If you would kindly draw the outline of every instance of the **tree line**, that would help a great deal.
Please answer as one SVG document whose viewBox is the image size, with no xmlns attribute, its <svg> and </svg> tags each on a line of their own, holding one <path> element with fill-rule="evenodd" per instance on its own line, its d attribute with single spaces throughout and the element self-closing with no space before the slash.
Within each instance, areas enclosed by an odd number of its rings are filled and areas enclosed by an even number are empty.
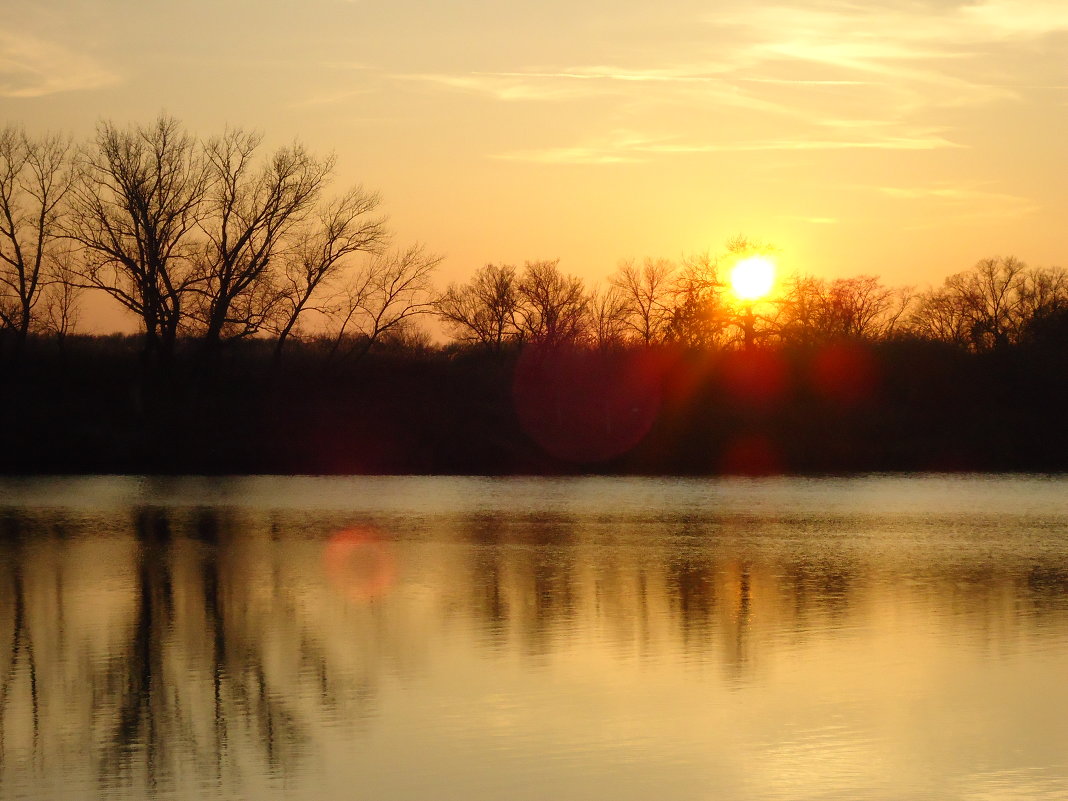
<svg viewBox="0 0 1068 801">
<path fill-rule="evenodd" d="M 194 136 L 165 114 L 150 125 L 123 128 L 103 121 L 90 141 L 77 144 L 55 133 L 35 138 L 11 125 L 0 132 L 0 327 L 17 351 L 31 333 L 41 331 L 65 337 L 76 323 L 79 294 L 87 289 L 105 292 L 139 319 L 146 359 L 162 366 L 172 361 L 179 338 L 196 339 L 209 354 L 227 341 L 257 336 L 272 336 L 276 355 L 315 316 L 319 327 L 340 341 L 357 332 L 367 346 L 411 315 L 429 309 L 433 299 L 430 274 L 440 259 L 417 246 L 392 248 L 378 194 L 357 186 L 334 191 L 335 158 L 315 156 L 298 142 L 264 153 L 261 135 L 235 128 L 204 140 Z"/>
<path fill-rule="evenodd" d="M 53 334 L 61 340 L 77 328 L 81 292 L 105 292 L 138 319 L 146 361 L 162 366 L 172 362 L 178 341 L 196 341 L 204 353 L 215 354 L 226 342 L 251 338 L 270 340 L 275 359 L 294 338 L 316 338 L 332 353 L 365 352 L 385 337 L 427 339 L 415 320 L 437 318 L 454 341 L 498 350 L 517 343 L 578 344 L 600 348 L 666 344 L 713 350 L 757 343 L 810 345 L 842 339 L 876 341 L 907 337 L 939 341 L 977 351 L 1063 334 L 1068 325 L 1068 272 L 1059 267 L 1029 267 L 1014 257 L 989 258 L 925 291 L 886 286 L 873 274 L 829 280 L 799 273 L 782 278 L 772 300 L 746 304 L 732 299 L 724 270 L 738 258 L 770 249 L 741 236 L 730 240 L 720 255 L 623 261 L 605 283 L 592 289 L 552 261 L 484 265 L 468 280 L 437 291 L 433 279 L 440 258 L 419 246 L 393 247 L 378 193 L 360 187 L 334 187 L 335 157 L 313 155 L 299 141 L 266 152 L 262 135 L 236 128 L 206 139 L 195 137 L 173 118 L 163 114 L 151 124 L 126 127 L 103 121 L 88 141 L 77 143 L 56 133 L 33 137 L 14 125 L 0 130 L 0 338 L 18 352 L 31 333 Z"/>
<path fill-rule="evenodd" d="M 662 258 L 623 262 L 604 287 L 587 292 L 579 278 L 561 273 L 557 262 L 527 262 L 521 269 L 511 265 L 486 265 L 466 283 L 450 285 L 435 307 L 457 340 L 499 348 L 510 342 L 582 342 L 598 346 L 674 344 L 696 348 L 729 348 L 744 344 L 814 345 L 840 340 L 873 342 L 904 338 L 936 340 L 978 352 L 1046 336 L 1068 322 L 1068 271 L 1058 267 L 1029 267 L 1014 257 L 984 259 L 968 270 L 949 276 L 940 287 L 922 291 L 887 287 L 874 275 L 827 280 L 799 273 L 785 277 L 772 299 L 755 303 L 738 302 L 730 295 L 723 269 L 741 256 L 765 248 L 736 237 L 717 260 L 706 255 L 683 259 L 680 264 Z"/>
</svg>

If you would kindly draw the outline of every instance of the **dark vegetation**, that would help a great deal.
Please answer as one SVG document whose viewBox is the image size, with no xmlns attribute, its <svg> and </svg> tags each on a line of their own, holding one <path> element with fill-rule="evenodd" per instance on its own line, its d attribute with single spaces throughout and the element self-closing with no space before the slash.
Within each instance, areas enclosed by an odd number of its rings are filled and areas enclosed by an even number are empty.
<svg viewBox="0 0 1068 801">
<path fill-rule="evenodd" d="M 1030 268 L 1013 257 L 986 259 L 927 291 L 886 287 L 873 275 L 827 281 L 802 274 L 785 277 L 769 300 L 738 302 L 726 287 L 728 267 L 769 248 L 742 238 L 730 241 L 722 255 L 622 263 L 604 286 L 591 290 L 553 261 L 483 266 L 467 281 L 436 291 L 432 278 L 439 259 L 417 246 L 392 249 L 377 196 L 358 187 L 331 195 L 332 159 L 314 157 L 297 143 L 261 157 L 259 137 L 236 129 L 202 142 L 163 116 L 152 125 L 123 130 L 104 122 L 93 141 L 76 146 L 56 135 L 34 139 L 12 126 L 0 132 L 0 404 L 4 427 L 2 472 L 323 473 L 765 473 L 879 470 L 1065 470 L 1068 464 L 1068 273 L 1059 268 Z M 77 334 L 79 300 L 86 291 L 106 292 L 140 321 L 140 336 L 90 337 Z M 435 320 L 451 339 L 433 344 L 422 320 Z"/>
</svg>

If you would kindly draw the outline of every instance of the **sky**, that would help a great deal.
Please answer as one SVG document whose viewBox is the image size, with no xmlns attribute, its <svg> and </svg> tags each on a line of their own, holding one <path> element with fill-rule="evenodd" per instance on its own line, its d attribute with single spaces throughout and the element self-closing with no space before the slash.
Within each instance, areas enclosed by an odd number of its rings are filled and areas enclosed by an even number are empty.
<svg viewBox="0 0 1068 801">
<path fill-rule="evenodd" d="M 146 124 L 165 111 L 204 137 L 234 125 L 259 130 L 271 146 L 301 140 L 317 153 L 337 153 L 337 188 L 357 183 L 380 192 L 398 244 L 418 242 L 444 256 L 439 283 L 466 279 L 483 264 L 559 258 L 561 269 L 595 283 L 613 272 L 621 259 L 717 252 L 738 233 L 777 247 L 782 268 L 830 278 L 876 273 L 889 285 L 934 285 L 983 258 L 1013 254 L 1031 265 L 1068 265 L 1068 2 L 1064 0 L 873 0 L 867 2 L 732 0 L 584 0 L 301 0 L 0 0 L 0 123 L 20 123 L 32 132 L 62 130 L 86 138 L 101 120 Z"/>
</svg>

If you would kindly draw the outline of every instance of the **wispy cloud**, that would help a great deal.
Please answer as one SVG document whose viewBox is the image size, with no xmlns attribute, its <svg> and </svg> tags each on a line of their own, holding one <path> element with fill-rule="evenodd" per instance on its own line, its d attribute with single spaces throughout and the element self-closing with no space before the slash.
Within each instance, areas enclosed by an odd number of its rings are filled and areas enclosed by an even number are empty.
<svg viewBox="0 0 1068 801">
<path fill-rule="evenodd" d="M 60 44 L 29 35 L 8 30 L 0 32 L 0 96 L 12 98 L 33 98 L 63 92 L 95 89 L 118 83 L 120 79 L 118 75 L 105 68 L 89 56 L 76 52 Z"/>
<path fill-rule="evenodd" d="M 1030 215 L 1040 210 L 1040 205 L 1030 198 L 1002 192 L 992 191 L 975 186 L 959 186 L 938 185 L 934 186 L 908 187 L 883 186 L 878 188 L 879 192 L 890 197 L 927 206 L 938 206 L 937 224 L 952 223 L 967 223 L 985 220 L 998 220 L 1015 219 Z M 922 222 L 914 228 L 928 228 L 935 223 Z"/>
<path fill-rule="evenodd" d="M 1068 5 L 1061 0 L 1028 0 L 1027 4 L 1015 0 L 986 0 L 960 8 L 960 17 L 974 24 L 976 29 L 987 32 L 990 37 L 1002 38 L 1043 36 L 1052 33 L 1068 31 Z"/>
<path fill-rule="evenodd" d="M 619 141 L 612 136 L 571 145 L 517 150 L 497 154 L 495 158 L 546 163 L 607 164 L 645 161 L 669 154 L 736 151 L 925 150 L 960 147 L 963 137 L 953 129 L 960 118 L 949 110 L 1022 101 L 1035 84 L 1043 83 L 1040 72 L 1026 68 L 1043 36 L 1068 31 L 1068 1 L 1036 0 L 1023 9 L 1012 0 L 984 0 L 936 6 L 877 0 L 863 4 L 842 0 L 774 1 L 723 5 L 699 19 L 707 27 L 679 49 L 614 63 L 539 65 L 525 69 L 397 74 L 393 78 L 516 104 L 602 100 L 612 115 L 612 123 L 647 128 L 654 114 L 659 128 L 679 134 L 659 141 Z M 725 109 L 749 112 L 748 116 L 720 113 Z M 754 138 L 754 132 L 778 132 Z M 703 133 L 715 129 L 711 142 Z"/>
<path fill-rule="evenodd" d="M 733 142 L 728 141 L 714 142 L 681 141 L 673 138 L 656 138 L 625 132 L 580 146 L 519 150 L 494 155 L 495 159 L 551 164 L 609 164 L 646 162 L 657 156 L 664 156 L 724 152 L 870 150 L 926 150 L 961 147 L 935 131 L 916 130 L 906 134 L 863 138 L 859 137 L 831 139 L 778 138 Z"/>
</svg>

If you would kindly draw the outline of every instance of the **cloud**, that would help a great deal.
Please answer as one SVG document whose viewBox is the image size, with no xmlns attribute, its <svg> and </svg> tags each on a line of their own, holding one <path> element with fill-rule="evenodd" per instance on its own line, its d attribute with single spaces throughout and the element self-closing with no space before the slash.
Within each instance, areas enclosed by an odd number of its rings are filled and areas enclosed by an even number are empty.
<svg viewBox="0 0 1068 801">
<path fill-rule="evenodd" d="M 118 83 L 119 76 L 103 67 L 90 57 L 71 50 L 60 44 L 44 40 L 28 34 L 5 31 L 0 33 L 0 97 L 25 98 L 39 97 L 63 92 L 91 90 Z"/>
<path fill-rule="evenodd" d="M 550 164 L 609 164 L 646 162 L 657 156 L 685 155 L 689 154 L 776 151 L 893 150 L 926 150 L 962 147 L 934 131 L 916 130 L 899 135 L 892 135 L 830 139 L 778 138 L 739 141 L 705 142 L 683 141 L 667 137 L 655 138 L 627 132 L 623 132 L 585 145 L 539 149 L 518 150 L 494 155 L 495 159 Z"/>
<path fill-rule="evenodd" d="M 960 17 L 974 25 L 977 30 L 987 31 L 991 38 L 1034 37 L 1068 30 L 1068 5 L 1061 0 L 1029 0 L 1025 3 L 1018 0 L 988 0 L 963 7 L 960 11 Z"/>
<path fill-rule="evenodd" d="M 720 4 L 691 27 L 680 47 L 617 62 L 567 63 L 521 69 L 399 75 L 392 77 L 515 104 L 590 101 L 604 101 L 597 109 L 611 114 L 612 124 L 643 126 L 650 120 L 679 134 L 659 142 L 619 143 L 611 137 L 573 146 L 536 148 L 497 154 L 495 158 L 553 163 L 600 164 L 645 161 L 671 154 L 734 151 L 926 150 L 961 147 L 952 125 L 960 125 L 961 116 L 947 110 L 1024 102 L 1035 88 L 1062 83 L 1059 75 L 1049 79 L 1049 48 L 1042 49 L 1041 37 L 1068 31 L 1068 4 L 1063 0 L 1037 0 L 1023 9 L 1010 0 L 915 4 L 881 0 L 861 4 L 847 0 L 803 0 L 773 3 Z M 708 141 L 704 132 L 715 130 L 715 141 Z"/>
<path fill-rule="evenodd" d="M 916 203 L 925 206 L 935 205 L 939 209 L 935 218 L 937 222 L 926 222 L 914 227 L 921 228 L 934 228 L 936 224 L 973 222 L 985 220 L 999 220 L 1016 219 L 1030 215 L 1040 210 L 1040 205 L 1030 198 L 1007 193 L 990 191 L 974 186 L 960 186 L 938 185 L 921 187 L 898 187 L 888 186 L 878 187 L 878 192 L 893 198 Z"/>
</svg>

